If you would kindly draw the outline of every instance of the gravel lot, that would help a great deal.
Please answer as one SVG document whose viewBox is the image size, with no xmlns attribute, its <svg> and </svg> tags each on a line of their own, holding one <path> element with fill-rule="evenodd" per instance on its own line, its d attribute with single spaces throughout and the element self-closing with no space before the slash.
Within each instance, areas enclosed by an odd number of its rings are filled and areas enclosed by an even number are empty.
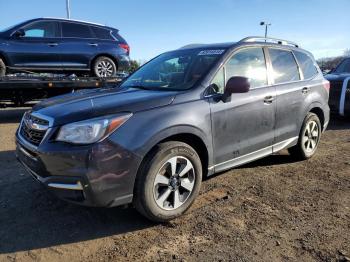
<svg viewBox="0 0 350 262">
<path fill-rule="evenodd" d="M 98 260 L 155 261 L 323 261 L 350 261 L 350 120 L 333 119 L 328 130 L 324 135 L 317 155 L 309 161 L 296 162 L 285 152 L 280 153 L 211 178 L 204 182 L 200 197 L 186 215 L 167 224 L 155 224 L 146 220 L 133 209 L 114 208 L 110 209 L 86 208 L 72 205 L 61 201 L 52 196 L 28 175 L 17 162 L 14 155 L 14 135 L 19 120 L 25 109 L 0 109 L 0 261 L 94 261 Z"/>
</svg>

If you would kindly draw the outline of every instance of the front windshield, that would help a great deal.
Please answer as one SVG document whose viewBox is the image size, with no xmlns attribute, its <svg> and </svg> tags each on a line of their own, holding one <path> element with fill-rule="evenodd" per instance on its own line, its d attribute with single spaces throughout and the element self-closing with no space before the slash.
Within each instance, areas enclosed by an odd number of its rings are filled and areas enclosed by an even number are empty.
<svg viewBox="0 0 350 262">
<path fill-rule="evenodd" d="M 344 60 L 334 69 L 333 73 L 350 73 L 350 58 Z"/>
<path fill-rule="evenodd" d="M 192 88 L 198 80 L 204 76 L 225 51 L 224 49 L 194 49 L 190 50 L 179 50 L 163 54 L 150 61 L 129 77 L 121 86 L 124 87 L 135 87 L 147 89 L 176 90 L 184 90 Z"/>
</svg>

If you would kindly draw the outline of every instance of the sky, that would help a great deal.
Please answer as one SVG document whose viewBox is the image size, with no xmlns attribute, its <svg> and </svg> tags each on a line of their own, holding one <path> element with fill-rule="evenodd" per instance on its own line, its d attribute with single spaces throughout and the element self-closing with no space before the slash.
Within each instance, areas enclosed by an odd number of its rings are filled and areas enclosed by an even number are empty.
<svg viewBox="0 0 350 262">
<path fill-rule="evenodd" d="M 71 0 L 71 18 L 99 23 L 118 28 L 131 47 L 131 58 L 145 61 L 165 51 L 172 50 L 191 43 L 204 43 L 235 42 L 247 36 L 264 35 L 264 27 L 259 25 L 261 21 L 266 21 L 272 24 L 269 28 L 268 35 L 297 42 L 301 47 L 312 52 L 316 58 L 336 56 L 342 54 L 344 50 L 350 48 L 350 0 L 229 0 L 97 0 Z M 66 17 L 66 0 L 0 0 L 0 29 L 31 18 L 44 17 Z"/>
</svg>

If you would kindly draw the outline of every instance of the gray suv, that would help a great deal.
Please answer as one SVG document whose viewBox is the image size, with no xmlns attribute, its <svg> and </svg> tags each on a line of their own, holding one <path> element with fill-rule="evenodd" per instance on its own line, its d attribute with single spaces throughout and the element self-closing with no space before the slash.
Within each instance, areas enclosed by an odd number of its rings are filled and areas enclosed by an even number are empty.
<svg viewBox="0 0 350 262">
<path fill-rule="evenodd" d="M 155 221 L 167 221 L 183 214 L 191 205 L 199 193 L 202 178 L 252 161 L 288 148 L 291 155 L 299 159 L 308 159 L 315 154 L 322 133 L 326 128 L 329 121 L 329 82 L 325 80 L 312 55 L 291 42 L 257 37 L 250 37 L 234 43 L 199 45 L 190 45 L 158 56 L 143 66 L 129 77 L 119 86 L 113 89 L 88 90 L 50 99 L 42 102 L 25 114 L 16 134 L 17 148 L 16 153 L 19 160 L 32 176 L 62 199 L 84 205 L 109 207 L 131 203 L 146 217 Z"/>
</svg>

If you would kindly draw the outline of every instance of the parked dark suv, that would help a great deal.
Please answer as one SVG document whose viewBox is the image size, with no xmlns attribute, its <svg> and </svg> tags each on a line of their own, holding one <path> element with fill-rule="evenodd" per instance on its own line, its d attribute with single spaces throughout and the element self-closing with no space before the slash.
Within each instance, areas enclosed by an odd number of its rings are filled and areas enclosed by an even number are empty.
<svg viewBox="0 0 350 262">
<path fill-rule="evenodd" d="M 129 66 L 129 47 L 125 40 L 120 36 L 117 29 L 96 24 L 71 20 L 48 18 L 31 19 L 0 32 L 0 76 L 4 76 L 6 72 L 27 71 L 52 72 L 89 73 L 98 77 L 110 77 L 115 75 L 117 71 L 121 71 L 126 70 Z"/>
<path fill-rule="evenodd" d="M 198 194 L 203 176 L 208 176 L 249 162 L 288 148 L 291 154 L 300 159 L 308 159 L 315 154 L 321 135 L 329 122 L 329 109 L 328 105 L 329 83 L 323 77 L 311 54 L 299 48 L 294 43 L 279 40 L 250 37 L 234 43 L 203 45 L 192 45 L 159 55 L 136 71 L 116 89 L 88 91 L 62 96 L 44 101 L 25 114 L 17 132 L 17 157 L 31 174 L 61 198 L 78 204 L 108 207 L 131 203 L 145 216 L 156 221 L 170 220 L 184 213 L 190 206 Z"/>
<path fill-rule="evenodd" d="M 327 74 L 325 77 L 330 83 L 331 87 L 330 91 L 329 104 L 331 110 L 343 116 L 350 116 L 350 57 L 349 57 L 342 60 L 337 67 Z"/>
</svg>

